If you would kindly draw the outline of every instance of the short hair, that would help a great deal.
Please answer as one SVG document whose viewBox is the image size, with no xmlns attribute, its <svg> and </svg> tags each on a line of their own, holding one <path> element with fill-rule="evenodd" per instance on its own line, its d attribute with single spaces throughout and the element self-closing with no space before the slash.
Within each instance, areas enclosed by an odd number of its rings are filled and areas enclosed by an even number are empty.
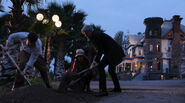
<svg viewBox="0 0 185 103">
<path fill-rule="evenodd" d="M 82 29 L 81 28 L 81 32 L 90 32 L 88 31 L 93 32 L 94 30 L 94 28 L 90 25 L 84 25 Z"/>
<path fill-rule="evenodd" d="M 38 35 L 36 33 L 32 32 L 28 34 L 28 38 L 29 42 L 34 43 L 37 41 L 38 37 Z"/>
</svg>

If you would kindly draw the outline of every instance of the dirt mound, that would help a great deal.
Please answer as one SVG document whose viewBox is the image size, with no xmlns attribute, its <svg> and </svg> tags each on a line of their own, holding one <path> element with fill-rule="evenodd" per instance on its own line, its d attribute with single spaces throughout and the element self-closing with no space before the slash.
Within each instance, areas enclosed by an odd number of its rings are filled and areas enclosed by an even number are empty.
<svg viewBox="0 0 185 103">
<path fill-rule="evenodd" d="M 38 85 L 36 85 L 34 86 L 28 87 L 16 89 L 15 91 L 6 93 L 0 95 L 0 103 L 83 103 L 89 103 L 97 100 L 100 98 L 97 98 L 91 95 L 92 94 L 82 93 L 66 92 L 60 93 L 55 90 L 46 88 L 42 86 Z"/>
</svg>

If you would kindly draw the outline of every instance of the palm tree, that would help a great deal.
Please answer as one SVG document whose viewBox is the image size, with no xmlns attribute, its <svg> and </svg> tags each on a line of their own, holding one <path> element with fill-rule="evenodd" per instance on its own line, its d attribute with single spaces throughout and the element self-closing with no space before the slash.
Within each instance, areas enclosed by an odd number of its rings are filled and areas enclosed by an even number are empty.
<svg viewBox="0 0 185 103">
<path fill-rule="evenodd" d="M 80 11 L 75 11 L 75 7 L 76 8 L 74 4 L 67 2 L 69 3 L 65 3 L 61 6 L 55 3 L 51 3 L 48 7 L 48 11 L 52 14 L 58 14 L 62 21 L 62 30 L 66 32 L 57 33 L 59 34 L 54 37 L 53 37 L 51 41 L 52 41 L 52 46 L 53 50 L 52 50 L 56 61 L 55 62 L 55 71 L 56 75 L 61 76 L 61 72 L 63 72 L 65 71 L 64 66 L 64 56 L 67 55 L 71 56 L 71 58 L 73 54 L 74 56 L 73 52 L 76 48 L 80 47 L 81 44 L 85 44 L 85 42 L 82 42 L 86 39 L 84 37 L 84 40 L 80 32 L 80 31 L 83 25 L 83 23 L 85 19 L 86 15 L 84 12 Z M 59 72 L 58 74 L 56 73 Z"/>
<path fill-rule="evenodd" d="M 26 17 L 23 13 L 24 9 L 23 8 L 24 5 L 29 5 L 26 7 L 31 8 L 32 5 L 38 5 L 39 2 L 43 0 L 9 0 L 13 5 L 12 6 L 11 8 L 10 6 L 11 12 L 10 11 L 9 16 L 7 18 L 9 22 L 10 25 L 9 30 L 10 28 L 10 33 L 12 33 L 22 31 L 26 31 L 25 24 L 25 19 Z M 3 0 L 0 0 L 0 5 L 2 1 Z M 7 0 L 5 0 L 7 1 L 9 1 Z M 2 10 L 1 8 L 0 10 Z"/>
</svg>

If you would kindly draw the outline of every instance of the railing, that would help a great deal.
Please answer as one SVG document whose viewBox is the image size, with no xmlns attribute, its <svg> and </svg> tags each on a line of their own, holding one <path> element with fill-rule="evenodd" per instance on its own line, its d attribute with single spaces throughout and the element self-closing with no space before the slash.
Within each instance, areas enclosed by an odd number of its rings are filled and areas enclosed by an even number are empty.
<svg viewBox="0 0 185 103">
<path fill-rule="evenodd" d="M 141 68 L 139 68 L 139 70 L 135 72 L 136 74 L 135 75 L 131 77 L 131 81 L 133 79 L 141 73 Z"/>
</svg>

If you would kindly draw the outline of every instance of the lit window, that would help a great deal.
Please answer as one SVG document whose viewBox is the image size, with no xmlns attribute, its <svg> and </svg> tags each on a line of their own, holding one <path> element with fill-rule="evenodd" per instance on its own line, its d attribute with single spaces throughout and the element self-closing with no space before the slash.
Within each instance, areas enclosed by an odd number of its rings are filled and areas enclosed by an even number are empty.
<svg viewBox="0 0 185 103">
<path fill-rule="evenodd" d="M 158 53 L 160 50 L 160 49 L 159 45 L 156 45 L 156 49 Z"/>
<path fill-rule="evenodd" d="M 171 37 L 173 35 L 170 33 L 168 33 L 168 36 Z"/>
<path fill-rule="evenodd" d="M 142 55 L 142 50 L 139 50 L 139 55 Z"/>
<path fill-rule="evenodd" d="M 152 65 L 150 65 L 150 69 L 152 72 Z"/>
<path fill-rule="evenodd" d="M 137 52 L 137 51 L 136 48 L 134 53 L 136 56 Z"/>
<path fill-rule="evenodd" d="M 150 48 L 150 52 L 154 51 L 153 50 L 153 45 L 151 43 Z"/>
</svg>

